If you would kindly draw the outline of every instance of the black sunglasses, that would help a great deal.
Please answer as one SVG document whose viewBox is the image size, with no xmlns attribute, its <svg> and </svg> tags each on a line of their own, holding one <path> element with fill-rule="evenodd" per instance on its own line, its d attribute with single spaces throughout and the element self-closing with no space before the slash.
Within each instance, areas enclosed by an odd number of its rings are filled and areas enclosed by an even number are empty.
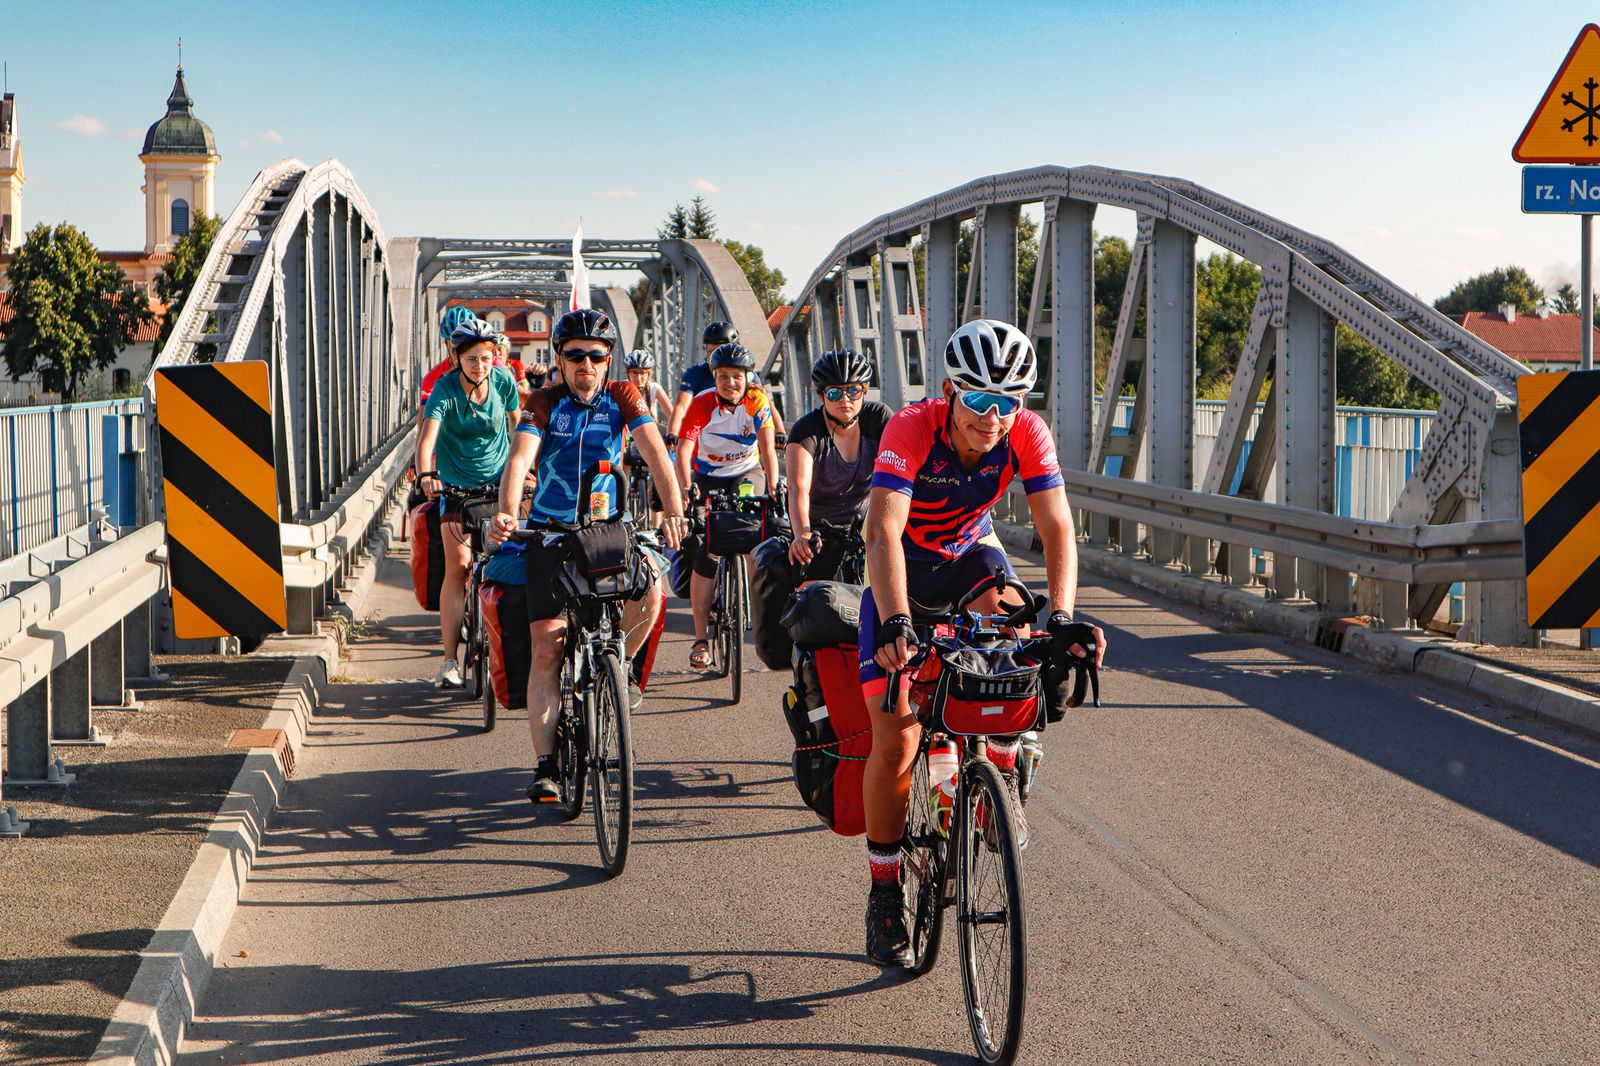
<svg viewBox="0 0 1600 1066">
<path fill-rule="evenodd" d="M 569 362 L 576 363 L 587 361 L 597 364 L 607 361 L 610 357 L 610 350 L 600 349 L 591 349 L 587 350 L 564 350 L 561 354 L 563 359 Z"/>
<path fill-rule="evenodd" d="M 824 398 L 831 402 L 837 402 L 846 397 L 857 399 L 865 395 L 867 390 L 865 386 L 859 385 L 851 385 L 847 386 L 827 386 L 823 391 Z"/>
</svg>

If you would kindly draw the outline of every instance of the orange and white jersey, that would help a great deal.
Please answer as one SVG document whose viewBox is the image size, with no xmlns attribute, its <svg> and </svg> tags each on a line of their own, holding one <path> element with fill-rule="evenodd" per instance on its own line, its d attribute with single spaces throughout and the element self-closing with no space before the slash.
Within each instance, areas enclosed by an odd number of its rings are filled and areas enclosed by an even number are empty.
<svg viewBox="0 0 1600 1066">
<path fill-rule="evenodd" d="M 694 442 L 696 446 L 694 461 L 696 473 L 719 477 L 739 476 L 756 468 L 759 463 L 757 440 L 760 428 L 773 423 L 774 413 L 769 399 L 761 386 L 751 385 L 741 401 L 731 404 L 724 402 L 713 388 L 697 394 L 687 411 L 679 433 L 680 440 Z"/>
</svg>

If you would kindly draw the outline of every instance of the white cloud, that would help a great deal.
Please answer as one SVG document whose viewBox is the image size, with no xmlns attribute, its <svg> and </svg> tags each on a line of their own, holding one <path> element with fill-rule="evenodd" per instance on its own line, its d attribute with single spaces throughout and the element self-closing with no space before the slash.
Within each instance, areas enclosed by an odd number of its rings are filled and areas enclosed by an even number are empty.
<svg viewBox="0 0 1600 1066">
<path fill-rule="evenodd" d="M 754 232 L 763 232 L 766 230 L 766 226 L 759 222 L 753 221 L 746 222 L 746 228 Z"/>
<path fill-rule="evenodd" d="M 145 131 L 137 128 L 129 128 L 123 130 L 120 135 L 121 139 L 126 140 L 140 140 L 144 135 Z"/>
<path fill-rule="evenodd" d="M 1395 236 L 1394 232 L 1383 226 L 1374 224 L 1367 227 L 1367 231 L 1373 236 L 1381 240 L 1392 240 Z"/>
<path fill-rule="evenodd" d="M 107 131 L 107 124 L 101 119 L 85 115 L 81 113 L 76 113 L 69 118 L 55 123 L 54 127 L 85 136 L 98 137 L 106 135 Z"/>
<path fill-rule="evenodd" d="M 632 190 L 616 189 L 611 190 L 599 191 L 593 193 L 593 197 L 615 200 L 629 200 L 637 197 L 637 192 Z"/>
<path fill-rule="evenodd" d="M 269 129 L 260 135 L 262 141 L 269 143 L 280 145 L 284 144 L 284 138 L 282 134 L 275 129 Z"/>
<path fill-rule="evenodd" d="M 1501 240 L 1503 236 L 1500 230 L 1493 227 L 1481 226 L 1456 226 L 1455 233 L 1460 236 L 1474 239 L 1489 240 Z"/>
<path fill-rule="evenodd" d="M 708 193 L 720 193 L 720 187 L 704 178 L 700 178 L 695 180 L 692 187 L 699 192 Z"/>
</svg>

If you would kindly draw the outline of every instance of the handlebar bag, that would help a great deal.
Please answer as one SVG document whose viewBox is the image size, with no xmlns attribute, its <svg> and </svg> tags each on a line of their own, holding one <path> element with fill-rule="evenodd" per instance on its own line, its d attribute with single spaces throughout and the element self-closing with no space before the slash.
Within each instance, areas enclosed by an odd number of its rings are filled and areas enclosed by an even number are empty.
<svg viewBox="0 0 1600 1066">
<path fill-rule="evenodd" d="M 913 711 L 926 726 L 956 736 L 1010 735 L 1045 727 L 1044 709 L 1040 694 L 1040 662 L 1025 652 L 935 641 L 935 648 L 914 674 L 909 697 Z"/>
<path fill-rule="evenodd" d="M 411 531 L 411 545 L 410 560 L 414 594 L 420 607 L 430 612 L 439 610 L 439 597 L 445 571 L 444 546 L 440 530 L 441 506 L 435 501 L 426 501 L 410 511 Z"/>
<path fill-rule="evenodd" d="M 707 549 L 710 555 L 728 557 L 750 554 L 766 537 L 764 513 L 739 510 L 712 510 L 707 513 Z"/>
<path fill-rule="evenodd" d="M 795 644 L 804 647 L 830 646 L 858 642 L 860 615 L 864 587 L 840 582 L 814 582 L 796 592 L 792 603 L 780 620 Z"/>
</svg>

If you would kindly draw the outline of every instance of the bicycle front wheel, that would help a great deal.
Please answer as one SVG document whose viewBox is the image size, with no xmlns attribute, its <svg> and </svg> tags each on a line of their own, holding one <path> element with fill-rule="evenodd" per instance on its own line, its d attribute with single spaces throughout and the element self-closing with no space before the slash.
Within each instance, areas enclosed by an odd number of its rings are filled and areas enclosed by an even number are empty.
<svg viewBox="0 0 1600 1066">
<path fill-rule="evenodd" d="M 606 649 L 597 656 L 595 684 L 593 690 L 595 732 L 592 764 L 592 788 L 596 833 L 603 866 L 610 877 L 620 875 L 626 863 L 631 837 L 634 773 L 628 688 L 626 671 L 616 650 Z"/>
<path fill-rule="evenodd" d="M 558 721 L 556 739 L 556 752 L 558 763 L 558 785 L 562 810 L 567 821 L 576 818 L 582 811 L 585 785 L 587 780 L 589 744 L 580 709 L 574 705 L 574 697 L 564 677 L 561 713 Z"/>
<path fill-rule="evenodd" d="M 727 599 L 726 623 L 722 631 L 724 644 L 724 659 L 731 682 L 731 704 L 738 704 L 742 698 L 743 656 L 746 612 L 745 601 L 741 593 L 743 574 L 743 559 L 735 559 L 727 564 L 730 568 L 730 595 Z M 737 573 L 733 571 L 734 566 L 738 568 Z"/>
<path fill-rule="evenodd" d="M 981 759 L 964 765 L 958 805 L 957 925 L 964 994 L 971 1032 L 980 1060 L 989 1065 L 1012 1063 L 1020 1045 L 1026 1001 L 1026 933 L 1020 857 L 1008 794 L 999 771 Z"/>
<path fill-rule="evenodd" d="M 910 971 L 918 975 L 928 972 L 936 962 L 941 944 L 950 849 L 948 836 L 950 812 L 935 806 L 927 758 L 927 747 L 925 741 L 912 767 L 906 833 L 902 854 L 901 870 L 911 951 Z"/>
</svg>

